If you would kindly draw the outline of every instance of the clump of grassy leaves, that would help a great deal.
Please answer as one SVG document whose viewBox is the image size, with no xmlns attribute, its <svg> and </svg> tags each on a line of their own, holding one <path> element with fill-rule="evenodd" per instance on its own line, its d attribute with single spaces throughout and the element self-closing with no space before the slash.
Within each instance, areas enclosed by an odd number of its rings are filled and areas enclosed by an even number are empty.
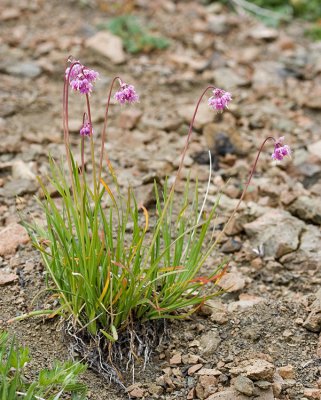
<svg viewBox="0 0 321 400">
<path fill-rule="evenodd" d="M 136 17 L 132 15 L 125 14 L 111 19 L 107 24 L 100 24 L 98 28 L 104 29 L 108 29 L 115 35 L 119 36 L 122 40 L 125 48 L 128 52 L 133 54 L 143 52 L 149 52 L 155 50 L 161 50 L 166 49 L 169 45 L 169 41 L 163 37 L 151 35 L 148 31 L 144 28 Z"/>
<path fill-rule="evenodd" d="M 162 192 L 155 186 L 157 220 L 153 228 L 149 226 L 149 214 L 146 208 L 137 204 L 133 190 L 129 189 L 125 196 L 121 193 L 114 170 L 109 163 L 110 182 L 102 181 L 97 197 L 80 174 L 78 167 L 72 158 L 74 194 L 70 188 L 70 184 L 61 166 L 50 160 L 50 183 L 61 197 L 62 205 L 58 206 L 43 183 L 39 181 L 45 197 L 44 201 L 40 202 L 46 215 L 47 226 L 29 225 L 28 228 L 36 247 L 40 250 L 47 270 L 53 283 L 53 289 L 59 297 L 61 307 L 51 313 L 58 313 L 67 318 L 72 315 L 75 322 L 81 328 L 86 327 L 91 334 L 103 333 L 110 341 L 116 342 L 120 331 L 125 329 L 132 320 L 144 321 L 165 318 L 182 318 L 194 311 L 207 299 L 217 295 L 219 290 L 206 295 L 204 282 L 215 284 L 223 265 L 219 265 L 204 281 L 195 277 L 209 254 L 213 241 L 211 233 L 216 204 L 208 214 L 199 215 L 200 208 L 197 183 L 191 199 L 188 180 L 186 184 L 184 195 L 177 198 L 165 182 Z M 105 210 L 102 205 L 104 200 L 108 200 L 110 206 Z M 174 214 L 174 204 L 180 201 L 180 205 Z"/>
<path fill-rule="evenodd" d="M 53 368 L 41 370 L 36 380 L 30 382 L 25 378 L 24 374 L 27 364 L 30 360 L 29 349 L 26 347 L 22 347 L 17 344 L 15 338 L 9 339 L 8 333 L 0 331 L 0 398 L 4 400 L 17 400 L 19 399 L 32 400 L 36 399 L 41 400 L 57 400 L 65 397 L 67 393 L 71 396 L 70 398 L 76 400 L 86 400 L 86 385 L 78 382 L 78 376 L 86 370 L 86 366 L 80 363 L 66 362 L 60 362 L 56 361 Z"/>
</svg>

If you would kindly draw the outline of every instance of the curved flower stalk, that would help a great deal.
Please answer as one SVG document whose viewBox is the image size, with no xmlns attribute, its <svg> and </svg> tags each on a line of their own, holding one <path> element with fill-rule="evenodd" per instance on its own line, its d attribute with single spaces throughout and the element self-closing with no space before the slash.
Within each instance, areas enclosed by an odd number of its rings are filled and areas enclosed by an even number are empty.
<svg viewBox="0 0 321 400">
<path fill-rule="evenodd" d="M 221 112 L 227 107 L 232 98 L 230 93 L 211 85 L 208 85 L 205 89 L 201 94 L 196 104 L 192 118 L 189 127 L 186 140 L 185 145 L 181 154 L 181 158 L 178 169 L 176 173 L 174 181 L 171 188 L 167 199 L 164 205 L 163 211 L 158 220 L 155 237 L 153 237 L 150 249 L 145 260 L 146 260 L 144 265 L 146 266 L 152 251 L 152 249 L 155 244 L 158 232 L 161 228 L 168 207 L 170 203 L 174 193 L 176 184 L 179 178 L 189 144 L 193 129 L 194 124 L 199 107 L 203 98 L 208 91 L 212 89 L 213 96 L 208 99 L 208 105 L 214 110 Z"/>
<path fill-rule="evenodd" d="M 274 141 L 274 150 L 271 157 L 274 160 L 282 161 L 285 156 L 289 156 L 291 153 L 291 148 L 287 145 L 283 145 L 284 137 L 281 137 L 277 139 L 271 136 L 265 139 L 261 145 L 258 151 L 253 165 L 250 171 L 249 177 L 242 192 L 239 200 L 236 206 L 231 215 L 225 224 L 223 228 L 210 248 L 209 248 L 200 264 L 203 265 L 209 255 L 220 241 L 229 225 L 233 219 L 241 204 L 247 191 L 254 174 L 259 158 L 262 152 L 264 147 L 268 141 Z"/>
<path fill-rule="evenodd" d="M 223 90 L 210 85 L 210 86 L 206 87 L 199 98 L 197 102 L 191 122 L 189 128 L 184 148 L 182 152 L 181 159 L 175 179 L 172 189 L 173 190 L 182 169 L 185 157 L 189 144 L 195 120 L 198 110 L 200 104 L 203 98 L 208 91 L 212 90 L 213 95 L 208 100 L 208 104 L 212 109 L 217 111 L 221 113 L 226 108 L 228 108 L 228 104 L 232 101 L 232 97 L 230 93 Z"/>
<path fill-rule="evenodd" d="M 101 136 L 101 144 L 100 157 L 98 179 L 98 185 L 100 185 L 101 181 L 102 168 L 103 158 L 105 150 L 106 134 L 108 118 L 110 102 L 113 89 L 115 82 L 119 82 L 120 89 L 115 93 L 114 98 L 118 103 L 122 105 L 127 103 L 132 104 L 139 101 L 139 95 L 137 94 L 133 85 L 130 85 L 122 81 L 120 77 L 116 76 L 112 81 L 110 87 L 107 101 L 105 111 L 105 115 L 103 128 Z"/>
</svg>

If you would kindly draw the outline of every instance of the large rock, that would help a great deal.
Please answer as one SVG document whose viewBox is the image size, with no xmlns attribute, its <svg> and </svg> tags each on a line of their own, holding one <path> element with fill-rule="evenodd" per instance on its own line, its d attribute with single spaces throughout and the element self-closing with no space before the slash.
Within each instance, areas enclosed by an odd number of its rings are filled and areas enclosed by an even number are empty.
<svg viewBox="0 0 321 400">
<path fill-rule="evenodd" d="M 206 399 L 207 400 L 248 400 L 254 397 L 249 397 L 246 395 L 239 393 L 237 390 L 233 389 L 228 389 L 223 391 L 213 394 Z M 255 400 L 274 400 L 274 398 L 272 388 L 267 389 L 269 390 L 257 390 L 255 398 Z"/>
<path fill-rule="evenodd" d="M 9 225 L 0 231 L 0 256 L 2 256 L 14 253 L 18 246 L 24 244 L 28 243 L 29 239 L 29 236 L 25 228 L 18 224 L 14 223 L 14 224 Z"/>
<path fill-rule="evenodd" d="M 24 62 L 17 62 L 16 64 L 10 65 L 5 69 L 8 74 L 17 76 L 22 77 L 31 78 L 35 78 L 39 76 L 41 74 L 42 70 L 40 66 L 38 64 L 31 61 L 28 61 Z"/>
<path fill-rule="evenodd" d="M 238 375 L 242 374 L 252 380 L 258 381 L 259 380 L 265 380 L 271 382 L 273 381 L 273 377 L 275 370 L 275 368 L 273 364 L 263 359 L 252 359 L 250 360 L 246 360 L 242 362 L 236 367 L 230 369 L 231 375 Z"/>
<path fill-rule="evenodd" d="M 19 178 L 21 179 L 16 179 L 6 182 L 6 183 L 3 188 L 0 188 L 0 196 L 8 198 L 12 197 L 21 196 L 34 193 L 38 190 L 38 186 L 35 181 L 28 180 Z"/>
<path fill-rule="evenodd" d="M 313 198 L 306 196 L 300 196 L 289 206 L 288 210 L 294 215 L 303 220 L 317 224 L 321 225 L 321 204 L 319 198 Z"/>
<path fill-rule="evenodd" d="M 254 90 L 258 90 L 258 91 L 262 92 L 267 89 L 271 90 L 272 88 L 276 90 L 280 90 L 284 84 L 284 80 L 281 75 L 281 72 L 284 66 L 280 63 L 273 61 L 260 61 L 253 64 L 254 69 L 253 78 L 252 77 L 253 82 L 253 86 Z"/>
<path fill-rule="evenodd" d="M 245 278 L 240 272 L 236 271 L 235 272 L 231 272 L 227 273 L 221 278 L 217 284 L 217 285 L 228 292 L 235 292 L 241 290 L 245 287 Z"/>
<path fill-rule="evenodd" d="M 215 112 L 208 107 L 207 107 L 203 105 L 199 107 L 194 123 L 194 125 L 195 129 L 200 130 L 204 126 L 209 123 L 213 121 L 215 116 Z M 182 105 L 178 108 L 177 112 L 179 116 L 180 117 L 188 124 L 190 123 L 193 116 L 193 114 L 195 110 L 195 106 L 194 104 L 192 105 Z"/>
<path fill-rule="evenodd" d="M 115 64 L 120 64 L 125 62 L 126 58 L 125 51 L 124 53 L 122 41 L 119 37 L 114 35 L 107 31 L 102 31 L 97 33 L 86 41 L 86 47 L 92 50 L 102 56 L 107 58 Z"/>
<path fill-rule="evenodd" d="M 311 87 L 309 92 L 307 96 L 302 96 L 304 100 L 303 106 L 304 105 L 313 109 L 320 110 L 321 108 L 321 85 L 318 85 L 314 82 L 312 87 Z"/>
<path fill-rule="evenodd" d="M 254 393 L 255 388 L 254 387 L 253 381 L 246 377 L 241 375 L 239 375 L 234 381 L 233 383 L 236 390 L 239 392 L 248 396 L 252 396 Z"/>
<path fill-rule="evenodd" d="M 315 226 L 306 224 L 300 238 L 300 246 L 298 250 L 294 253 L 288 254 L 281 258 L 281 263 L 286 266 L 292 268 L 298 268 L 306 270 L 316 270 L 321 268 L 321 232 L 320 227 Z"/>
<path fill-rule="evenodd" d="M 223 391 L 213 394 L 206 399 L 207 400 L 249 400 L 249 397 L 245 395 L 238 392 L 237 390 L 233 389 L 229 389 L 224 391 Z"/>
<path fill-rule="evenodd" d="M 314 155 L 320 159 L 321 159 L 321 140 L 318 141 L 310 144 L 309 143 L 308 148 L 309 152 Z"/>
<path fill-rule="evenodd" d="M 18 275 L 17 275 L 14 273 L 10 273 L 0 270 L 0 286 L 10 283 L 18 279 Z"/>
<path fill-rule="evenodd" d="M 204 356 L 209 356 L 213 354 L 217 349 L 220 343 L 221 343 L 221 339 L 218 332 L 214 331 L 209 331 L 202 335 L 200 339 L 200 345 L 202 349 L 202 352 Z"/>
<path fill-rule="evenodd" d="M 260 217 L 254 221 L 246 224 L 244 226 L 246 233 L 251 239 L 253 247 L 263 245 L 264 249 L 264 255 L 272 257 L 279 258 L 288 253 L 295 251 L 299 245 L 299 238 L 302 231 L 305 226 L 303 222 L 296 218 L 286 211 L 274 209 L 268 211 Z"/>
<path fill-rule="evenodd" d="M 226 89 L 226 90 L 230 90 L 233 88 L 240 86 L 245 86 L 249 84 L 249 80 L 246 78 L 242 77 L 235 72 L 235 69 L 229 68 L 218 68 L 213 71 L 213 76 L 215 83 L 218 87 L 222 87 Z"/>
</svg>

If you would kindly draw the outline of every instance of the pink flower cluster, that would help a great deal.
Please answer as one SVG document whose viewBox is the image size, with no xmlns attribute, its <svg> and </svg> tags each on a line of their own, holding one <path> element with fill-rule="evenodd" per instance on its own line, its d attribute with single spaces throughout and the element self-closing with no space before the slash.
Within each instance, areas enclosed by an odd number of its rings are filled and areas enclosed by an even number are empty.
<svg viewBox="0 0 321 400">
<path fill-rule="evenodd" d="M 88 94 L 92 91 L 93 87 L 93 83 L 98 79 L 99 73 L 93 70 L 87 68 L 81 64 L 77 64 L 67 68 L 65 72 L 66 80 L 69 76 L 69 84 L 73 90 L 78 91 L 82 94 Z"/>
<path fill-rule="evenodd" d="M 115 93 L 114 97 L 117 102 L 121 104 L 130 103 L 134 103 L 139 101 L 139 95 L 137 94 L 133 85 L 129 85 L 125 83 L 122 83 L 119 90 Z"/>
<path fill-rule="evenodd" d="M 226 108 L 228 108 L 228 106 L 229 102 L 233 99 L 230 93 L 216 87 L 213 91 L 213 96 L 210 97 L 207 104 L 215 110 L 221 112 Z"/>
<path fill-rule="evenodd" d="M 276 161 L 281 161 L 286 156 L 290 156 L 291 154 L 291 150 L 289 146 L 283 144 L 284 140 L 284 137 L 281 137 L 275 142 L 274 147 L 274 151 L 272 154 L 271 158 Z"/>
<path fill-rule="evenodd" d="M 88 122 L 84 122 L 82 128 L 80 130 L 80 135 L 83 136 L 91 136 L 89 135 L 93 134 L 93 130 L 91 124 L 87 121 Z"/>
</svg>

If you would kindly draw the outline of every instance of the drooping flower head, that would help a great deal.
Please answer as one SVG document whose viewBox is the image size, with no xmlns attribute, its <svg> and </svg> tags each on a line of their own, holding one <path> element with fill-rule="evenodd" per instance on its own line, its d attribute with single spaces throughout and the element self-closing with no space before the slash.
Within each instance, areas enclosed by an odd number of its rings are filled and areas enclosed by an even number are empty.
<svg viewBox="0 0 321 400">
<path fill-rule="evenodd" d="M 92 133 L 93 135 L 93 130 L 91 125 L 89 121 L 85 121 L 87 122 L 84 122 L 82 128 L 80 130 L 80 135 L 83 136 L 91 136 Z"/>
<path fill-rule="evenodd" d="M 274 146 L 274 150 L 271 156 L 272 159 L 276 161 L 281 161 L 286 156 L 290 156 L 291 154 L 291 150 L 289 146 L 283 144 L 284 140 L 284 137 L 280 137 L 275 143 Z"/>
<path fill-rule="evenodd" d="M 81 64 L 77 64 L 66 69 L 65 74 L 67 80 L 69 75 L 69 84 L 73 90 L 78 91 L 82 94 L 90 94 L 93 88 L 93 83 L 99 78 L 99 73 L 95 71 L 88 68 Z"/>
<path fill-rule="evenodd" d="M 221 112 L 226 108 L 228 108 L 228 105 L 232 98 L 230 93 L 216 87 L 213 91 L 213 96 L 210 97 L 208 101 L 208 105 L 215 110 Z"/>
<path fill-rule="evenodd" d="M 139 101 L 139 95 L 137 94 L 133 85 L 129 85 L 125 83 L 121 83 L 120 88 L 115 94 L 114 97 L 117 102 L 121 104 L 130 103 L 134 103 Z"/>
</svg>

